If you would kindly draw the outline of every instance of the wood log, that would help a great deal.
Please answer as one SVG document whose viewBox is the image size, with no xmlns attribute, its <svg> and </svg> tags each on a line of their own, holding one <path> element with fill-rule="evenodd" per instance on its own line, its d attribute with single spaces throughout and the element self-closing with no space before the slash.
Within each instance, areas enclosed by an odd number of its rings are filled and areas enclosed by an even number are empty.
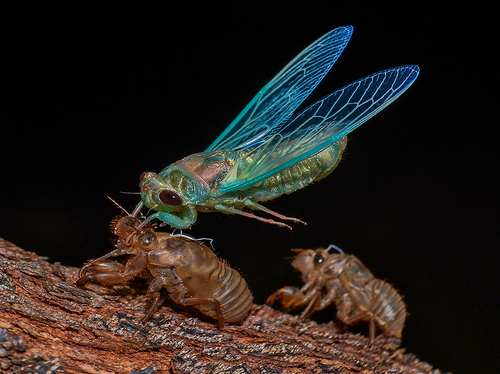
<svg viewBox="0 0 500 374">
<path fill-rule="evenodd" d="M 36 254 L 27 252 L 0 238 L 0 372 L 6 373 L 217 373 L 441 373 L 398 346 L 398 340 L 379 335 L 370 347 L 365 336 L 344 332 L 334 323 L 318 324 L 310 320 L 299 321 L 296 317 L 276 311 L 268 307 L 255 305 L 242 325 L 228 325 L 220 332 L 216 323 L 196 313 L 194 309 L 187 309 L 173 304 L 163 305 L 150 321 L 142 325 L 138 322 L 147 309 L 149 300 L 143 295 L 141 281 L 109 289 L 97 286 L 90 291 L 75 287 L 78 269 L 50 263 Z"/>
</svg>

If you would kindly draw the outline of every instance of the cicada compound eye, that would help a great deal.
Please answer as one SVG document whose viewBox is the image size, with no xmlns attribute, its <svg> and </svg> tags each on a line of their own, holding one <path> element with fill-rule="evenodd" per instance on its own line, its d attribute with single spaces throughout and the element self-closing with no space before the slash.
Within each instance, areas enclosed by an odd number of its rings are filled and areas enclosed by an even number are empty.
<svg viewBox="0 0 500 374">
<path fill-rule="evenodd" d="M 147 249 L 151 247 L 155 244 L 157 239 L 156 235 L 152 232 L 145 232 L 139 237 L 138 242 L 140 246 L 144 249 Z"/>
<path fill-rule="evenodd" d="M 315 253 L 313 260 L 315 266 L 319 266 L 324 262 L 325 258 L 325 257 L 318 253 Z"/>
<path fill-rule="evenodd" d="M 159 198 L 162 203 L 170 205 L 175 206 L 181 205 L 183 202 L 180 196 L 174 192 L 173 192 L 169 190 L 164 190 L 159 193 Z"/>
</svg>

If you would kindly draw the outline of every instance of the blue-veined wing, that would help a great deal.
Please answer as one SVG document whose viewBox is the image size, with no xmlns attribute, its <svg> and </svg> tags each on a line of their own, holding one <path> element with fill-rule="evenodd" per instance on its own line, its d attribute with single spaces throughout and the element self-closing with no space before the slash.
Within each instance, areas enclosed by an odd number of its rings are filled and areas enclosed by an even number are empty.
<svg viewBox="0 0 500 374">
<path fill-rule="evenodd" d="M 241 160 L 227 176 L 219 188 L 221 193 L 245 189 L 274 174 L 302 160 L 323 150 L 349 133 L 397 99 L 414 81 L 418 77 L 419 69 L 416 65 L 409 65 L 381 71 L 354 82 L 330 94 L 306 108 L 287 122 L 278 125 L 257 137 L 254 143 L 246 144 L 248 148 L 256 147 Z"/>
<path fill-rule="evenodd" d="M 306 48 L 287 65 L 265 86 L 259 92 L 229 126 L 225 130 L 205 151 L 227 149 L 242 149 L 255 144 L 272 129 L 287 121 L 298 107 L 310 94 L 328 72 L 343 51 L 351 36 L 353 30 L 351 26 L 344 26 L 333 30 L 324 35 Z"/>
</svg>

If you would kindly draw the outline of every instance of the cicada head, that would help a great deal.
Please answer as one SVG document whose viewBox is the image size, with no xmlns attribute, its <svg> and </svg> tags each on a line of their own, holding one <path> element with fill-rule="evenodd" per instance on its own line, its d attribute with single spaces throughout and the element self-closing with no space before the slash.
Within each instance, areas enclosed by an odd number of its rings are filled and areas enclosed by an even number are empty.
<svg viewBox="0 0 500 374">
<path fill-rule="evenodd" d="M 200 204 L 208 198 L 210 192 L 210 188 L 206 181 L 198 174 L 194 168 L 183 160 L 181 160 L 169 166 L 158 175 L 152 172 L 144 172 L 141 176 L 140 188 L 142 201 L 146 207 L 159 211 L 166 212 L 180 212 L 187 206 Z"/>
<path fill-rule="evenodd" d="M 351 257 L 350 255 L 340 254 L 341 253 L 331 254 L 326 250 L 322 248 L 319 248 L 315 250 L 310 249 L 306 250 L 300 250 L 294 249 L 298 254 L 292 264 L 293 267 L 302 273 L 302 277 L 305 283 L 316 277 L 320 276 L 324 279 L 336 278 L 345 267 L 347 262 Z"/>
<path fill-rule="evenodd" d="M 183 206 L 191 204 L 190 200 L 185 195 L 182 191 L 178 190 L 172 186 L 157 174 L 150 172 L 144 172 L 141 176 L 140 188 L 141 192 L 141 198 L 145 206 L 158 211 L 167 212 L 171 212 L 182 211 Z"/>
<path fill-rule="evenodd" d="M 323 249 L 320 248 L 316 250 L 308 249 L 309 250 L 294 249 L 292 250 L 299 253 L 296 257 L 292 264 L 294 268 L 303 273 L 307 271 L 316 270 L 322 267 L 324 263 L 329 257 L 329 253 Z"/>
<path fill-rule="evenodd" d="M 315 251 L 310 249 L 306 250 L 296 249 L 292 250 L 299 253 L 298 254 L 292 263 L 292 266 L 297 270 L 302 273 L 302 279 L 307 282 L 314 277 L 316 272 L 317 272 L 316 255 Z"/>
<path fill-rule="evenodd" d="M 118 236 L 119 239 L 125 240 L 137 230 L 136 228 L 141 224 L 141 220 L 135 217 L 128 215 L 122 215 L 116 217 L 111 221 L 110 226 L 112 233 Z"/>
</svg>

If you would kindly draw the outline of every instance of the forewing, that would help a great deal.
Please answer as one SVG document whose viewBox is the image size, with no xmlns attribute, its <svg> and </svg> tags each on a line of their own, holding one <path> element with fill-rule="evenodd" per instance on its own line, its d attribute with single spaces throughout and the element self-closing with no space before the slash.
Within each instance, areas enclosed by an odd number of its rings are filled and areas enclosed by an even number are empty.
<svg viewBox="0 0 500 374">
<path fill-rule="evenodd" d="M 419 69 L 416 65 L 393 68 L 379 72 L 352 83 L 332 93 L 311 105 L 298 114 L 282 127 L 279 132 L 275 133 L 264 143 L 251 150 L 230 172 L 222 182 L 220 188 L 221 193 L 248 188 L 262 180 L 298 162 L 323 150 L 349 133 L 397 99 L 414 81 L 418 75 Z"/>
<path fill-rule="evenodd" d="M 236 118 L 216 140 L 208 147 L 206 151 L 225 149 L 244 149 L 262 140 L 271 129 L 287 121 L 296 109 L 322 80 L 341 54 L 349 40 L 352 33 L 352 26 L 344 26 L 331 31 L 317 40 L 305 49 L 286 66 L 265 86 L 259 92 Z"/>
</svg>

